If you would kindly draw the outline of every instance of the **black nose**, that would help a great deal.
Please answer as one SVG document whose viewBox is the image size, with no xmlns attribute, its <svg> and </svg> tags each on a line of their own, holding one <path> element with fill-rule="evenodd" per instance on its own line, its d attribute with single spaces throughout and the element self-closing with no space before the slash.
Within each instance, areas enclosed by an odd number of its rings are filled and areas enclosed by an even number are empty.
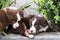
<svg viewBox="0 0 60 40">
<path fill-rule="evenodd" d="M 33 31 L 30 32 L 33 33 Z"/>
</svg>

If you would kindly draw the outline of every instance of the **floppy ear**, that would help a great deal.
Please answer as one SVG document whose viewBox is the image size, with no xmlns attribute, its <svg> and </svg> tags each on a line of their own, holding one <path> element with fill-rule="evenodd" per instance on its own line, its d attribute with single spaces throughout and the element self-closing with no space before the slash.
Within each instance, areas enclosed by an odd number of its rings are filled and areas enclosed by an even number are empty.
<svg viewBox="0 0 60 40">
<path fill-rule="evenodd" d="M 28 16 L 30 19 L 34 17 L 36 15 L 28 15 Z"/>
</svg>

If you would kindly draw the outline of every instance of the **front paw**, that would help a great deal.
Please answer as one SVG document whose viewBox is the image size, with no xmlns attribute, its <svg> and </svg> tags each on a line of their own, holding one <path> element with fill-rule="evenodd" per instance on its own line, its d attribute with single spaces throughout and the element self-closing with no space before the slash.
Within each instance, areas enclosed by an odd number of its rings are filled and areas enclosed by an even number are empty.
<svg viewBox="0 0 60 40">
<path fill-rule="evenodd" d="M 34 38 L 34 35 L 29 35 L 28 37 L 30 38 Z"/>
</svg>

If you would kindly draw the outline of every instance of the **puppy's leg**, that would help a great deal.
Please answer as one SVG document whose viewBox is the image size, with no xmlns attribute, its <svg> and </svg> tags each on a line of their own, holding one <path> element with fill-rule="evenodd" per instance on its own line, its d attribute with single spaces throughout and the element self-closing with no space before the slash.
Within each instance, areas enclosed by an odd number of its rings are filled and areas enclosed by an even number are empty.
<svg viewBox="0 0 60 40">
<path fill-rule="evenodd" d="M 35 36 L 30 34 L 29 33 L 26 29 L 25 31 L 25 36 L 30 37 L 28 38 L 33 38 Z"/>
<path fill-rule="evenodd" d="M 25 30 L 25 36 L 30 37 L 28 38 L 33 38 L 35 36 L 30 34 L 29 33 L 24 23 L 23 23 Z"/>
</svg>

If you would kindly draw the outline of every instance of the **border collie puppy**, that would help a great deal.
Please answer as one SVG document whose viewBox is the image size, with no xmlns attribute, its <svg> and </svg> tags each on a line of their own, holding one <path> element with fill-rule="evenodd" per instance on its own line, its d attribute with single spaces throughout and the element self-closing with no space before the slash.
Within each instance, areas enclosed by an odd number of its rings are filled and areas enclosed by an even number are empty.
<svg viewBox="0 0 60 40">
<path fill-rule="evenodd" d="M 43 31 L 46 32 L 48 28 L 49 30 L 50 26 L 47 21 L 44 17 L 34 16 L 33 18 L 29 20 L 30 27 L 29 32 L 31 34 L 35 34 Z"/>
<path fill-rule="evenodd" d="M 11 25 L 12 25 L 14 29 L 17 27 L 19 27 L 19 25 L 18 21 L 20 21 L 24 14 L 23 15 L 23 11 L 20 10 L 16 7 L 8 7 L 4 9 L 1 9 L 0 12 L 0 32 L 1 30 L 7 32 L 7 30 L 10 24 Z"/>
<path fill-rule="evenodd" d="M 24 15 L 22 11 L 15 7 L 10 7 L 6 8 L 5 12 L 6 10 L 6 14 L 10 24 L 12 24 L 14 28 L 18 27 L 19 25 L 18 21 L 20 21 L 23 16 Z"/>
<path fill-rule="evenodd" d="M 6 9 L 6 13 L 10 23 L 13 24 L 14 29 L 15 28 L 19 26 L 18 20 L 19 22 L 23 16 L 23 12 L 18 9 L 19 8 L 13 7 L 9 7 Z"/>
</svg>

